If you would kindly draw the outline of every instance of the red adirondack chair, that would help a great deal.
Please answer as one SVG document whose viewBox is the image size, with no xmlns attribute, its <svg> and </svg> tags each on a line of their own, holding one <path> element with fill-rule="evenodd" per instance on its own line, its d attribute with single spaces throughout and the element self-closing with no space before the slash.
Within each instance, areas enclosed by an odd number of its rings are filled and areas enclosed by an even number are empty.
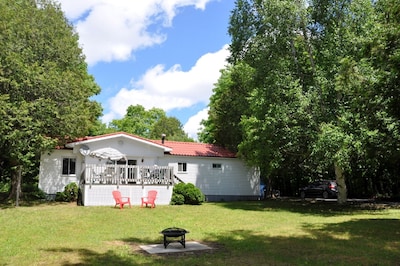
<svg viewBox="0 0 400 266">
<path fill-rule="evenodd" d="M 141 199 L 142 202 L 141 205 L 142 208 L 144 204 L 145 204 L 147 208 L 148 204 L 152 206 L 150 207 L 153 208 L 155 207 L 155 202 L 157 194 L 157 191 L 155 190 L 149 190 L 148 193 L 147 197 L 142 197 Z"/>
<path fill-rule="evenodd" d="M 125 204 L 129 204 L 130 208 L 131 208 L 130 198 L 128 197 L 123 197 L 121 196 L 121 192 L 117 190 L 116 190 L 112 192 L 113 197 L 116 203 L 115 206 L 119 205 L 121 210 L 123 208 Z"/>
</svg>

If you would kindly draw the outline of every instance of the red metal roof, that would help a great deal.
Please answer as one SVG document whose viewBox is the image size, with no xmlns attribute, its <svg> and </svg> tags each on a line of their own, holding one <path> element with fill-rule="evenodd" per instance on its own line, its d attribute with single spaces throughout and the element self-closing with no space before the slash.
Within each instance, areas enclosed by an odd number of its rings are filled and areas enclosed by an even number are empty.
<svg viewBox="0 0 400 266">
<path fill-rule="evenodd" d="M 123 132 L 116 132 L 113 133 L 95 136 L 89 136 L 78 139 L 73 142 L 77 142 L 86 140 L 99 139 L 106 137 L 111 137 L 117 135 L 124 135 L 135 138 L 150 142 L 167 147 L 173 149 L 168 154 L 180 156 L 191 156 L 210 157 L 214 157 L 235 158 L 236 154 L 218 145 L 194 142 L 164 141 L 164 145 L 161 140 L 152 140 L 131 134 Z"/>
<path fill-rule="evenodd" d="M 172 155 L 185 156 L 191 156 L 212 157 L 216 157 L 235 158 L 236 154 L 220 146 L 214 144 L 210 144 L 194 142 L 186 142 L 168 141 L 164 141 L 163 145 L 161 140 L 150 140 L 158 144 L 171 148 L 173 150 L 168 153 Z"/>
</svg>

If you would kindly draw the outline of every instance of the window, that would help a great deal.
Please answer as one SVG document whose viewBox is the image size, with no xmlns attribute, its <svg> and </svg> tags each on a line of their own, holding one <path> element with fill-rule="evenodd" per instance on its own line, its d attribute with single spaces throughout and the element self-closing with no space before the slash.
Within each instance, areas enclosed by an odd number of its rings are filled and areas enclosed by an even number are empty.
<svg viewBox="0 0 400 266">
<path fill-rule="evenodd" d="M 178 163 L 178 172 L 187 172 L 187 163 Z"/>
<path fill-rule="evenodd" d="M 128 160 L 127 163 L 124 159 L 120 159 L 122 160 L 117 161 L 117 165 L 127 165 L 125 164 L 130 165 L 137 165 L 137 160 Z"/>
<path fill-rule="evenodd" d="M 137 160 L 131 160 L 125 161 L 124 159 L 120 159 L 122 160 L 117 161 L 117 165 L 126 165 L 130 166 L 137 165 Z M 135 177 L 136 169 L 132 168 L 133 167 L 128 167 L 128 179 L 135 179 Z M 125 178 L 125 173 L 124 168 L 120 168 L 121 173 Z"/>
<path fill-rule="evenodd" d="M 213 163 L 212 166 L 213 169 L 222 169 L 222 165 L 217 163 Z"/>
<path fill-rule="evenodd" d="M 76 159 L 74 158 L 63 158 L 62 165 L 62 174 L 65 175 L 75 175 L 76 173 Z"/>
</svg>

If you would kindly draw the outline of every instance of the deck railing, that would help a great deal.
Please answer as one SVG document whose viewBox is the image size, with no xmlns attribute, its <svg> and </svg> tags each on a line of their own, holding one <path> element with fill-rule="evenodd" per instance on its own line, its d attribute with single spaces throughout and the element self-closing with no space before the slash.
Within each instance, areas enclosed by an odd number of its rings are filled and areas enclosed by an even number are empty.
<svg viewBox="0 0 400 266">
<path fill-rule="evenodd" d="M 174 185 L 174 180 L 173 167 L 167 166 L 147 166 L 125 165 L 97 164 L 87 164 L 83 176 L 84 184 L 97 185 L 107 184 L 116 185 L 135 185 L 133 184 L 142 185 Z"/>
</svg>

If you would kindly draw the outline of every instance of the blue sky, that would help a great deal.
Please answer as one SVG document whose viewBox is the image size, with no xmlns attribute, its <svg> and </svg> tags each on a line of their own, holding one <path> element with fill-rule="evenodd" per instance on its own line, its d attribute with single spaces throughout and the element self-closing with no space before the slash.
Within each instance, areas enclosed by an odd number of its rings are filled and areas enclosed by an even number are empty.
<svg viewBox="0 0 400 266">
<path fill-rule="evenodd" d="M 200 121 L 207 117 L 207 107 L 212 90 L 220 75 L 220 69 L 225 68 L 228 55 L 227 46 L 231 41 L 227 33 L 230 13 L 234 6 L 234 0 L 71 0 L 58 0 L 66 16 L 74 25 L 79 35 L 82 48 L 91 73 L 103 91 L 94 98 L 102 104 L 104 110 L 102 119 L 105 123 L 123 117 L 129 105 L 141 104 L 147 109 L 154 107 L 161 108 L 170 116 L 178 117 L 189 136 L 196 138 Z"/>
</svg>

